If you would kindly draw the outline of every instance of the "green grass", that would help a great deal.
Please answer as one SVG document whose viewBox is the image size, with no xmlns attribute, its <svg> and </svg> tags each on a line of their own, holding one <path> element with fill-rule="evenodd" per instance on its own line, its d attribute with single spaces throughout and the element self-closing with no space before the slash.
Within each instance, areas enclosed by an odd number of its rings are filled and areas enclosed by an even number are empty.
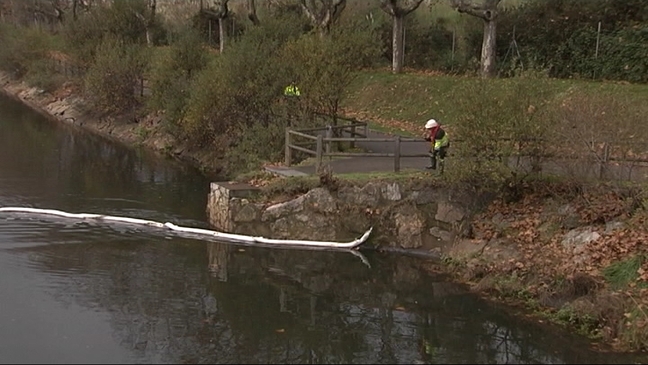
<svg viewBox="0 0 648 365">
<path fill-rule="evenodd" d="M 372 70 L 359 73 L 347 90 L 342 107 L 347 112 L 363 115 L 363 120 L 369 122 L 371 128 L 389 132 L 400 132 L 419 133 L 421 124 L 429 118 L 435 118 L 450 127 L 463 110 L 458 110 L 453 92 L 459 87 L 471 87 L 471 84 L 477 85 L 480 79 L 475 77 L 406 73 L 396 75 L 387 70 Z M 559 102 L 568 94 L 580 92 L 590 95 L 617 95 L 629 100 L 639 101 L 648 99 L 648 85 L 644 85 L 589 81 L 585 80 L 548 79 L 538 83 L 539 87 L 544 87 L 554 98 L 553 102 Z M 501 78 L 488 81 L 502 86 L 503 93 L 510 80 Z M 532 78 L 528 82 L 535 82 Z"/>
<path fill-rule="evenodd" d="M 637 279 L 639 275 L 637 271 L 641 266 L 645 258 L 643 255 L 637 255 L 625 260 L 613 263 L 604 269 L 603 272 L 604 277 L 613 288 L 618 289 L 624 288 Z"/>
<path fill-rule="evenodd" d="M 381 172 L 359 173 L 354 173 L 336 174 L 335 176 L 340 179 L 352 182 L 373 181 L 393 181 L 395 182 L 403 180 L 429 179 L 431 173 L 413 169 L 405 169 L 398 173 L 394 172 Z"/>
</svg>

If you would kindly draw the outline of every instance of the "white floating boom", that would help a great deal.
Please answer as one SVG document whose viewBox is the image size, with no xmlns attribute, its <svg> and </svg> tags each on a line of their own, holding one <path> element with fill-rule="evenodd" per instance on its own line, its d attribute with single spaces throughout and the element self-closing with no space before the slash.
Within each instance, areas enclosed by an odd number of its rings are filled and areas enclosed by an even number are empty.
<svg viewBox="0 0 648 365">
<path fill-rule="evenodd" d="M 164 223 L 153 221 L 135 218 L 83 213 L 70 213 L 58 210 L 21 207 L 0 207 L 0 212 L 17 213 L 27 213 L 53 215 L 68 218 L 75 218 L 83 220 L 94 220 L 112 222 L 117 222 L 147 226 L 171 230 L 176 232 L 185 233 L 196 235 L 208 236 L 222 241 L 244 243 L 256 243 L 268 245 L 293 246 L 318 247 L 348 249 L 352 249 L 358 247 L 368 239 L 372 231 L 373 227 L 369 228 L 362 236 L 352 241 L 346 242 L 318 241 L 304 240 L 274 239 L 237 234 L 227 233 L 205 229 L 179 226 L 169 222 Z"/>
</svg>

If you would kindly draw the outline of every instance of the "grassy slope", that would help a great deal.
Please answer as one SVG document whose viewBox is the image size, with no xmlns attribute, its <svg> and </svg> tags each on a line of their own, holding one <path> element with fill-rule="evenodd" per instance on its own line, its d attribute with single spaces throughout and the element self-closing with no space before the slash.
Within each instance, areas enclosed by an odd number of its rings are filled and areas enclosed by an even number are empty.
<svg viewBox="0 0 648 365">
<path fill-rule="evenodd" d="M 361 72 L 350 86 L 342 106 L 345 114 L 370 122 L 373 128 L 393 132 L 421 134 L 421 125 L 429 118 L 437 118 L 447 125 L 452 125 L 454 119 L 461 111 L 454 107 L 454 102 L 449 96 L 458 85 L 477 82 L 477 78 L 411 72 L 395 75 L 386 70 Z M 563 80 L 553 79 L 546 85 L 552 89 L 558 103 L 566 91 L 581 91 L 585 93 L 609 93 L 624 96 L 631 100 L 648 100 L 648 85 L 637 85 L 579 80 Z M 506 83 L 507 79 L 495 79 L 490 82 L 502 84 Z"/>
</svg>

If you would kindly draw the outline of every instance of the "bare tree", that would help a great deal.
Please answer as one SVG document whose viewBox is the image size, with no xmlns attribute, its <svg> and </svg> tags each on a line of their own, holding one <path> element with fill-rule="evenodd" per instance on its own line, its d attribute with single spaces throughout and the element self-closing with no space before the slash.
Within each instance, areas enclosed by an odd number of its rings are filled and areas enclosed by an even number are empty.
<svg viewBox="0 0 648 365">
<path fill-rule="evenodd" d="M 225 45 L 227 37 L 227 33 L 226 20 L 229 17 L 230 13 L 228 6 L 229 0 L 214 0 L 213 2 L 214 6 L 209 8 L 203 8 L 203 2 L 200 3 L 201 8 L 201 12 L 209 16 L 218 20 L 219 26 L 219 49 L 221 53 L 223 52 Z"/>
<path fill-rule="evenodd" d="M 393 23 L 392 46 L 392 69 L 393 73 L 400 73 L 402 70 L 404 62 L 404 42 L 405 38 L 404 29 L 404 20 L 407 15 L 417 9 L 424 0 L 381 0 L 381 8 L 392 17 Z"/>
<path fill-rule="evenodd" d="M 254 25 L 259 25 L 260 21 L 257 15 L 256 8 L 255 0 L 247 0 L 247 6 L 248 18 L 251 20 Z"/>
<path fill-rule="evenodd" d="M 157 2 L 156 0 L 148 0 L 147 7 L 147 14 L 143 14 L 136 11 L 136 16 L 144 23 L 146 35 L 147 44 L 149 47 L 153 45 L 152 35 L 152 31 L 153 25 L 155 21 Z"/>
<path fill-rule="evenodd" d="M 300 0 L 300 4 L 303 11 L 311 22 L 319 31 L 320 35 L 324 36 L 328 34 L 331 26 L 340 16 L 346 6 L 347 0 Z"/>
<path fill-rule="evenodd" d="M 461 13 L 465 13 L 482 19 L 484 22 L 484 32 L 482 44 L 481 59 L 481 76 L 487 78 L 495 76 L 496 68 L 496 30 L 498 14 L 498 5 L 501 0 L 480 0 L 482 4 L 475 4 L 474 2 L 479 0 L 451 0 L 451 6 Z"/>
</svg>

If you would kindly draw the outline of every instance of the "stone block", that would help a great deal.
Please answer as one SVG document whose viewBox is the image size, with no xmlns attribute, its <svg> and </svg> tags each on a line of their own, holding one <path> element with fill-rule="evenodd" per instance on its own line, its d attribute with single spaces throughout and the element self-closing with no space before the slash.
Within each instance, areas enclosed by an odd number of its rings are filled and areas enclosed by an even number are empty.
<svg viewBox="0 0 648 365">
<path fill-rule="evenodd" d="M 461 209 L 450 203 L 446 202 L 441 202 L 438 206 L 437 212 L 434 218 L 438 221 L 448 223 L 454 223 L 458 222 L 463 219 L 465 215 Z"/>
</svg>

